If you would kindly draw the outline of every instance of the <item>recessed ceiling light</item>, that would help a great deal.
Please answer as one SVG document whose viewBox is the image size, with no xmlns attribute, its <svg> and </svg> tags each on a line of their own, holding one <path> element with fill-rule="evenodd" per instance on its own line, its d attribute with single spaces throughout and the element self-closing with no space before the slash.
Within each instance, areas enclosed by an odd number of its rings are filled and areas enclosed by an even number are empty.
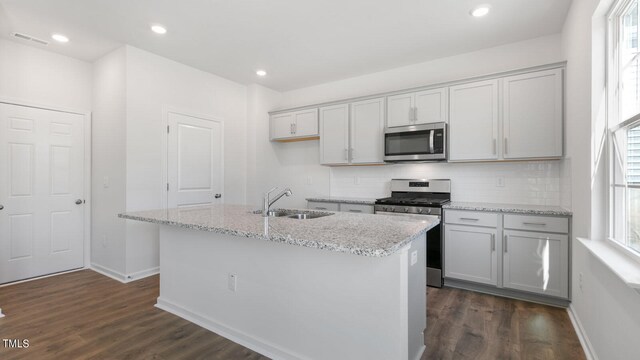
<svg viewBox="0 0 640 360">
<path fill-rule="evenodd" d="M 257 70 L 256 73 L 258 76 L 263 77 L 267 75 L 267 72 L 264 70 Z"/>
<path fill-rule="evenodd" d="M 160 25 L 152 25 L 151 28 L 152 31 L 158 34 L 166 34 L 167 30 L 166 28 Z"/>
<path fill-rule="evenodd" d="M 474 17 L 482 17 L 487 15 L 490 11 L 490 6 L 486 5 L 481 5 L 471 10 L 470 14 Z"/>
<path fill-rule="evenodd" d="M 56 34 L 58 33 L 51 35 L 52 39 L 53 39 L 61 43 L 65 43 L 69 42 L 69 38 L 61 34 Z"/>
</svg>

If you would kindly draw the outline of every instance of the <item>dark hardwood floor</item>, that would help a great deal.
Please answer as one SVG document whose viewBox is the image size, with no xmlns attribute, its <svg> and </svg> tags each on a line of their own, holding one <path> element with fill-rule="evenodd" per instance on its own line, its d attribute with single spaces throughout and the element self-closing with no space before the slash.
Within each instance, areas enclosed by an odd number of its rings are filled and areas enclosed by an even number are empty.
<svg viewBox="0 0 640 360">
<path fill-rule="evenodd" d="M 29 348 L 7 348 L 0 342 L 0 359 L 261 359 L 265 357 L 187 321 L 153 307 L 158 293 L 158 277 L 154 276 L 128 284 L 123 284 L 89 270 L 71 273 L 0 288 L 0 305 L 7 317 L 0 319 L 0 339 L 29 339 Z M 561 309 L 454 289 L 434 289 L 428 288 L 428 310 L 427 351 L 422 359 L 584 359 L 584 355 L 566 312 Z"/>
</svg>

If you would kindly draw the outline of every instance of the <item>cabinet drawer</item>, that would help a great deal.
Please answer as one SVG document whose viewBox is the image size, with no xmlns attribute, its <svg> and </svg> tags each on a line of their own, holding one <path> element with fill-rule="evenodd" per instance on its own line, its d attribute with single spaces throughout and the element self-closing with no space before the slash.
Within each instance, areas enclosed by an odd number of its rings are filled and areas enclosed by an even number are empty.
<svg viewBox="0 0 640 360">
<path fill-rule="evenodd" d="M 321 202 L 315 202 L 309 201 L 308 204 L 308 208 L 311 209 L 316 210 L 335 211 L 339 211 L 339 204 L 335 203 Z"/>
<path fill-rule="evenodd" d="M 537 231 L 563 233 L 569 233 L 569 227 L 568 218 L 562 217 L 537 216 L 527 215 L 517 215 L 509 214 L 504 216 L 504 228 L 511 229 Z"/>
<path fill-rule="evenodd" d="M 478 226 L 491 227 L 497 227 L 498 223 L 498 214 L 493 213 L 481 212 L 469 211 L 449 210 L 445 210 L 445 223 L 450 224 L 457 224 Z"/>
<path fill-rule="evenodd" d="M 374 213 L 374 209 L 373 205 L 355 204 L 340 203 L 340 211 L 345 212 L 357 213 L 372 214 Z"/>
</svg>

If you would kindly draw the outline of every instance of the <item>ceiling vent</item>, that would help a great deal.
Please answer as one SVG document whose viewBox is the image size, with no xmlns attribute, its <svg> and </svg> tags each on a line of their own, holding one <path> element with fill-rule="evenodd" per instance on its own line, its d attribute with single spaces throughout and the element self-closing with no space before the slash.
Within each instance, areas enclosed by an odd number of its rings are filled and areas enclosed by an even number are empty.
<svg viewBox="0 0 640 360">
<path fill-rule="evenodd" d="M 32 36 L 21 33 L 16 33 L 18 32 L 14 33 L 13 32 L 13 36 L 20 39 L 28 41 L 31 41 L 45 46 L 49 44 L 47 41 L 33 37 Z"/>
</svg>

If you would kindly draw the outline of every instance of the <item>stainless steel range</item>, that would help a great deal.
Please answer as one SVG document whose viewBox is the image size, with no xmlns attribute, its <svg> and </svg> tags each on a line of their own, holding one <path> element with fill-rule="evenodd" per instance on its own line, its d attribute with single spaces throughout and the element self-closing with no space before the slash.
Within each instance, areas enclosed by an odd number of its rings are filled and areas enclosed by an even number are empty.
<svg viewBox="0 0 640 360">
<path fill-rule="evenodd" d="M 441 218 L 442 206 L 450 201 L 451 184 L 449 179 L 392 179 L 391 184 L 391 197 L 377 199 L 374 206 L 376 214 L 381 214 L 399 216 L 405 216 L 419 219 L 424 216 L 432 215 Z M 427 232 L 427 286 L 442 287 L 443 243 L 441 228 L 441 223 Z"/>
</svg>

